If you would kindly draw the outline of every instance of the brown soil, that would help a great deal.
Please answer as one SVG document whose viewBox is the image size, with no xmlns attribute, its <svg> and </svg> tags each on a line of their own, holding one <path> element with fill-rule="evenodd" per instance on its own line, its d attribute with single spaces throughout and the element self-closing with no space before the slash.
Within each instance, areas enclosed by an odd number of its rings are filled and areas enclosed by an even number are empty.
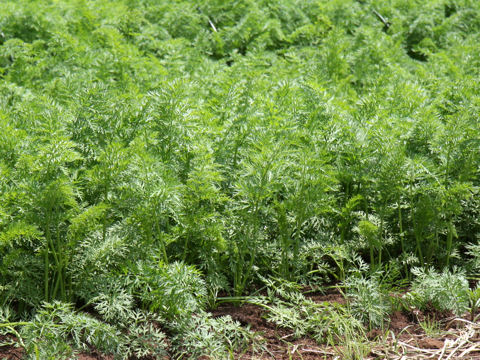
<svg viewBox="0 0 480 360">
<path fill-rule="evenodd" d="M 83 353 L 77 355 L 77 359 L 80 360 L 113 360 L 115 356 L 111 355 L 104 355 L 94 350 L 91 354 Z"/>
<path fill-rule="evenodd" d="M 458 342 L 461 334 L 465 331 L 465 322 L 454 317 L 451 312 L 434 311 L 433 307 L 423 311 L 417 309 L 410 311 L 397 311 L 392 314 L 388 322 L 387 332 L 375 329 L 367 333 L 367 338 L 371 341 L 372 349 L 367 359 L 383 358 L 388 359 L 405 359 L 410 358 L 423 359 L 427 353 L 432 358 L 444 351 L 445 358 L 450 350 L 452 356 L 452 348 L 446 348 L 446 341 L 455 342 L 455 346 L 466 346 Z M 259 306 L 248 304 L 237 306 L 229 304 L 224 304 L 212 312 L 214 316 L 230 315 L 244 326 L 249 326 L 252 331 L 261 334 L 264 341 L 262 348 L 256 353 L 249 351 L 235 357 L 240 360 L 268 360 L 304 359 L 308 360 L 341 358 L 341 348 L 336 349 L 316 344 L 313 340 L 305 338 L 295 339 L 291 331 L 277 327 L 265 320 L 265 310 Z M 304 296 L 318 303 L 325 302 L 345 304 L 346 300 L 338 290 L 330 290 L 326 293 L 309 291 Z M 434 338 L 427 336 L 421 326 L 422 322 L 435 322 L 440 333 Z M 459 353 L 468 353 L 470 359 L 480 359 L 480 350 L 463 348 Z M 389 352 L 389 348 L 394 346 L 398 347 L 397 340 L 404 355 L 398 356 L 398 352 L 393 354 Z M 469 341 L 480 341 L 480 325 L 476 325 L 478 332 L 470 336 Z M 453 356 L 449 359 L 458 359 Z"/>
<path fill-rule="evenodd" d="M 274 359 L 278 360 L 299 359 L 310 360 L 319 358 L 316 352 L 321 350 L 313 340 L 307 338 L 295 339 L 292 332 L 286 329 L 279 328 L 274 324 L 267 321 L 264 317 L 265 310 L 259 306 L 250 304 L 245 304 L 240 306 L 236 306 L 232 304 L 222 304 L 212 312 L 214 317 L 229 315 L 243 325 L 249 327 L 251 331 L 259 334 L 263 338 L 263 343 L 259 351 L 255 354 L 250 350 L 245 353 L 237 355 L 239 360 L 256 359 Z"/>
<path fill-rule="evenodd" d="M 23 350 L 20 348 L 18 348 L 13 345 L 8 345 L 6 346 L 0 346 L 0 359 L 4 360 L 14 360 L 21 359 L 23 355 Z M 15 339 L 15 338 L 8 336 L 0 335 L 0 344 L 4 344 L 9 343 L 16 340 Z"/>
<path fill-rule="evenodd" d="M 411 325 L 412 325 L 409 321 L 407 317 L 404 313 L 400 311 L 396 311 L 391 315 L 390 320 L 389 328 L 394 331 L 400 331 L 406 328 Z"/>
<path fill-rule="evenodd" d="M 439 349 L 443 348 L 444 342 L 443 340 L 435 339 L 426 337 L 421 339 L 417 342 L 417 346 L 420 348 L 425 349 Z"/>
<path fill-rule="evenodd" d="M 24 354 L 24 353 L 23 349 L 15 347 L 14 345 L 8 345 L 6 346 L 0 346 L 0 359 L 4 360 L 16 360 L 21 359 Z M 16 340 L 15 338 L 8 336 L 6 336 L 0 335 L 0 344 L 9 343 Z"/>
<path fill-rule="evenodd" d="M 338 289 L 330 289 L 326 292 L 320 292 L 322 291 L 312 292 L 306 293 L 305 296 L 309 299 L 318 303 L 326 302 L 333 303 L 337 303 L 341 305 L 343 305 L 346 303 L 346 299 L 344 297 Z"/>
</svg>

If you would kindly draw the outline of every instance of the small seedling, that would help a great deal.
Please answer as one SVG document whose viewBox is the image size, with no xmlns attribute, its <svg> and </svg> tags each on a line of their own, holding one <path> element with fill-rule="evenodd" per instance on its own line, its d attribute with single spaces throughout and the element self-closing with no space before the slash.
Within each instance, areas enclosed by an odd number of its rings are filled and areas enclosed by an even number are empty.
<svg viewBox="0 0 480 360">
<path fill-rule="evenodd" d="M 427 316 L 424 321 L 420 321 L 419 325 L 427 336 L 432 337 L 437 337 L 442 334 L 442 330 L 439 322 L 433 318 Z"/>
</svg>

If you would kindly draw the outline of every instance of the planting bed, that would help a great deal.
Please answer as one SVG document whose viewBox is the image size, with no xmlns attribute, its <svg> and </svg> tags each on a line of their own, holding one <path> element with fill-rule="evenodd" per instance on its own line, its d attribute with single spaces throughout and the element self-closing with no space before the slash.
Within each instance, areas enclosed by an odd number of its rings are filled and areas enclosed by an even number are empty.
<svg viewBox="0 0 480 360">
<path fill-rule="evenodd" d="M 383 330 L 372 330 L 367 335 L 370 341 L 371 353 L 364 359 L 471 359 L 480 358 L 480 324 L 472 322 L 466 318 L 456 317 L 444 312 L 431 311 L 423 312 L 415 309 L 410 311 L 396 311 L 390 317 L 387 328 Z M 263 317 L 265 310 L 256 305 L 246 304 L 241 306 L 223 305 L 212 313 L 216 315 L 230 315 L 245 326 L 250 326 L 251 330 L 259 333 L 264 341 L 256 353 L 250 351 L 244 354 L 239 354 L 238 359 L 271 359 L 275 360 L 298 359 L 342 359 L 340 348 L 322 346 L 317 344 L 309 338 L 294 339 L 291 331 L 277 328 L 274 324 L 267 322 Z M 317 302 L 330 301 L 345 302 L 344 298 L 338 293 L 323 295 L 312 296 Z M 438 334 L 426 334 L 420 323 L 429 320 L 437 325 Z"/>
<path fill-rule="evenodd" d="M 480 358 L 480 324 L 473 322 L 468 317 L 457 317 L 448 312 L 440 312 L 435 310 L 423 311 L 413 309 L 409 311 L 397 311 L 391 314 L 384 330 L 376 329 L 367 332 L 368 344 L 371 350 L 365 359 L 476 359 Z M 320 345 L 308 337 L 304 337 L 296 339 L 291 329 L 280 328 L 273 323 L 266 320 L 265 315 L 267 310 L 261 306 L 248 303 L 238 304 L 223 303 L 210 312 L 215 317 L 228 315 L 257 336 L 255 346 L 235 355 L 234 360 L 306 360 L 323 359 L 327 360 L 342 359 L 342 347 Z M 346 300 L 339 291 L 333 290 L 323 294 L 307 294 L 307 297 L 319 303 L 330 302 L 335 302 L 339 304 L 346 304 Z M 24 354 L 21 348 L 9 345 L 0 347 L 0 359 L 12 360 L 21 359 Z M 113 360 L 115 356 L 102 354 L 92 348 L 92 353 L 79 353 L 78 360 Z M 435 333 L 426 333 L 425 325 L 421 323 L 431 325 Z M 0 342 L 6 343 L 15 339 L 2 336 Z M 150 360 L 149 356 L 142 360 Z M 209 357 L 200 357 L 205 360 Z M 167 356 L 163 359 L 171 359 Z M 134 357 L 130 360 L 138 360 Z"/>
</svg>

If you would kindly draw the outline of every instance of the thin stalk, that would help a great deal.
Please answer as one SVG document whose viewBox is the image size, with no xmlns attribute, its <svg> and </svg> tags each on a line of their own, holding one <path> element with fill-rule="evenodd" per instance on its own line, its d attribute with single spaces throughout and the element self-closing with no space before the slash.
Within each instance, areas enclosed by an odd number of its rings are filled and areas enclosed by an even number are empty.
<svg viewBox="0 0 480 360">
<path fill-rule="evenodd" d="M 449 224 L 448 222 L 447 242 L 447 254 L 446 263 L 447 269 L 449 266 L 452 249 L 453 241 L 453 228 L 452 230 L 453 225 L 450 220 Z"/>
<path fill-rule="evenodd" d="M 185 239 L 185 241 L 183 253 L 182 258 L 183 262 L 186 262 L 187 256 L 187 252 L 188 248 L 189 240 L 190 235 L 187 235 Z"/>
<path fill-rule="evenodd" d="M 384 214 L 387 203 L 385 199 L 380 215 L 380 230 L 379 228 L 380 245 L 378 251 L 379 251 L 378 262 L 379 267 L 381 267 L 382 255 L 383 240 L 384 226 Z"/>
<path fill-rule="evenodd" d="M 344 244 L 346 235 L 346 231 L 348 219 L 347 217 L 347 219 L 343 219 L 341 233 L 341 243 Z M 345 206 L 349 203 L 348 202 L 350 195 L 350 182 L 348 182 L 346 186 L 345 193 L 346 191 L 346 198 L 345 196 L 346 201 Z M 348 216 L 349 218 L 350 214 L 348 214 Z"/>
<path fill-rule="evenodd" d="M 57 275 L 57 281 L 61 280 L 62 275 L 61 270 L 61 266 L 53 241 L 53 240 L 50 235 L 49 238 L 49 243 L 50 249 L 54 259 L 55 267 L 55 272 Z M 57 289 L 58 284 L 59 283 L 57 283 L 54 289 L 54 291 L 51 298 L 55 298 L 57 293 L 58 287 Z"/>
<path fill-rule="evenodd" d="M 418 230 L 418 225 L 416 225 L 414 210 L 413 203 L 413 196 L 412 192 L 413 184 L 413 179 L 411 179 L 409 190 L 409 195 L 410 203 L 412 204 L 410 214 L 411 212 L 411 215 L 413 226 L 415 236 L 416 244 L 416 251 L 419 257 L 422 267 L 425 267 L 425 264 L 421 247 L 421 243 L 422 241 L 419 229 Z"/>
<path fill-rule="evenodd" d="M 304 214 L 303 216 L 304 211 L 302 210 L 300 215 L 297 217 L 296 228 L 296 232 L 294 242 L 293 260 L 294 268 L 298 263 L 299 252 L 301 237 L 301 227 L 303 223 Z M 292 271 L 292 275 L 294 275 L 297 269 L 295 268 L 293 273 Z"/>
<path fill-rule="evenodd" d="M 402 213 L 400 204 L 400 200 L 398 200 L 398 222 L 399 226 L 400 238 L 402 254 L 405 254 L 405 244 L 403 228 Z M 406 275 L 409 280 L 410 277 L 410 273 L 409 273 L 407 264 L 405 262 L 404 266 L 404 270 Z"/>
<path fill-rule="evenodd" d="M 374 249 L 373 244 L 370 244 L 369 248 L 370 254 L 370 263 L 372 266 L 373 267 L 375 263 L 374 260 L 375 260 L 374 257 Z"/>
<path fill-rule="evenodd" d="M 168 258 L 165 245 L 165 242 L 162 236 L 161 235 L 160 227 L 158 221 L 155 221 L 156 231 L 157 229 L 157 234 L 159 234 L 159 238 L 161 247 L 161 250 L 163 258 L 165 264 L 168 264 Z"/>
<path fill-rule="evenodd" d="M 102 240 L 104 243 L 106 238 L 107 222 L 107 211 L 105 211 L 105 215 L 103 216 L 102 233 Z M 105 186 L 104 197 L 105 204 L 107 204 L 108 199 L 109 185 L 110 179 L 108 178 Z"/>
<path fill-rule="evenodd" d="M 73 302 L 73 287 L 71 275 L 66 278 L 66 282 L 68 298 L 67 301 L 69 302 Z"/>
<path fill-rule="evenodd" d="M 62 302 L 66 300 L 65 283 L 64 265 L 65 261 L 65 249 L 60 249 L 60 251 L 58 251 L 59 261 L 57 267 L 57 272 L 59 273 L 60 285 L 60 290 Z M 56 229 L 57 235 L 57 243 L 59 247 L 61 247 L 60 230 L 59 221 L 57 221 L 57 225 Z"/>
<path fill-rule="evenodd" d="M 50 267 L 49 260 L 49 246 L 51 234 L 50 231 L 50 212 L 48 212 L 46 222 L 46 241 L 45 245 L 44 264 L 44 297 L 46 302 L 50 301 L 49 300 L 49 265 Z"/>
<path fill-rule="evenodd" d="M 447 240 L 447 253 L 446 266 L 448 267 L 449 265 L 452 247 L 453 239 L 453 229 L 452 231 L 453 225 L 451 219 L 450 219 L 448 223 Z M 444 179 L 444 185 L 446 191 L 448 184 L 449 169 L 450 163 L 450 161 L 451 147 L 449 146 L 448 148 L 446 165 Z M 444 203 L 443 207 L 445 208 L 446 206 Z"/>
<path fill-rule="evenodd" d="M 234 275 L 234 293 L 237 297 L 238 296 L 240 287 L 241 277 L 241 264 L 243 263 L 243 259 L 241 259 L 240 253 L 237 248 L 236 255 L 236 261 Z"/>
<path fill-rule="evenodd" d="M 419 256 L 422 267 L 425 267 L 425 263 L 421 246 L 422 239 L 420 235 L 419 233 L 418 235 L 418 229 L 415 228 L 415 224 L 414 226 L 414 228 L 416 243 L 416 249 Z"/>
<path fill-rule="evenodd" d="M 54 299 L 57 297 L 58 290 L 60 286 L 60 277 L 58 273 L 57 274 L 55 282 L 54 280 L 55 285 L 53 289 L 52 295 L 51 298 Z"/>
<path fill-rule="evenodd" d="M 286 218 L 286 214 L 284 206 L 278 204 L 277 215 L 278 219 L 279 235 L 282 248 L 281 249 L 281 257 L 280 272 L 282 277 L 287 277 L 288 273 L 288 250 L 290 245 L 289 240 L 291 236 L 290 232 L 289 232 Z"/>
<path fill-rule="evenodd" d="M 8 327 L 23 326 L 30 325 L 33 323 L 27 322 L 11 322 L 7 323 L 0 323 L 0 328 Z"/>
</svg>

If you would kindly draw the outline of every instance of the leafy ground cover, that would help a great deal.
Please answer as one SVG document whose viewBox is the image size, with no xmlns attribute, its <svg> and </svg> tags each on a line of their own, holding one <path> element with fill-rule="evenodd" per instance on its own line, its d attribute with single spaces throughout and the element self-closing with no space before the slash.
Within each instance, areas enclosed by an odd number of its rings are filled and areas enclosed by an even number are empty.
<svg viewBox="0 0 480 360">
<path fill-rule="evenodd" d="M 398 345 L 399 332 L 388 332 L 389 320 L 403 314 L 426 334 L 439 334 L 444 327 L 436 317 L 417 320 L 410 314 L 430 312 L 462 317 L 456 339 L 439 354 L 426 350 L 424 355 L 453 357 L 472 353 L 477 329 L 480 215 L 480 88 L 480 2 L 473 0 L 386 1 L 318 0 L 165 1 L 161 0 L 4 0 L 0 5 L 0 353 L 32 359 L 63 359 L 101 356 L 118 359 L 230 359 L 268 349 L 237 313 L 253 311 L 252 329 L 260 322 L 268 337 L 299 350 L 300 344 L 281 337 L 293 334 L 295 338 L 347 359 L 362 358 L 377 348 L 368 336 L 375 333 L 381 346 Z M 342 293 L 342 302 L 312 300 L 301 289 L 330 289 L 334 286 Z M 422 348 L 402 340 L 406 351 Z M 244 306 L 220 312 L 226 303 Z M 313 352 L 310 356 L 335 356 Z"/>
</svg>

